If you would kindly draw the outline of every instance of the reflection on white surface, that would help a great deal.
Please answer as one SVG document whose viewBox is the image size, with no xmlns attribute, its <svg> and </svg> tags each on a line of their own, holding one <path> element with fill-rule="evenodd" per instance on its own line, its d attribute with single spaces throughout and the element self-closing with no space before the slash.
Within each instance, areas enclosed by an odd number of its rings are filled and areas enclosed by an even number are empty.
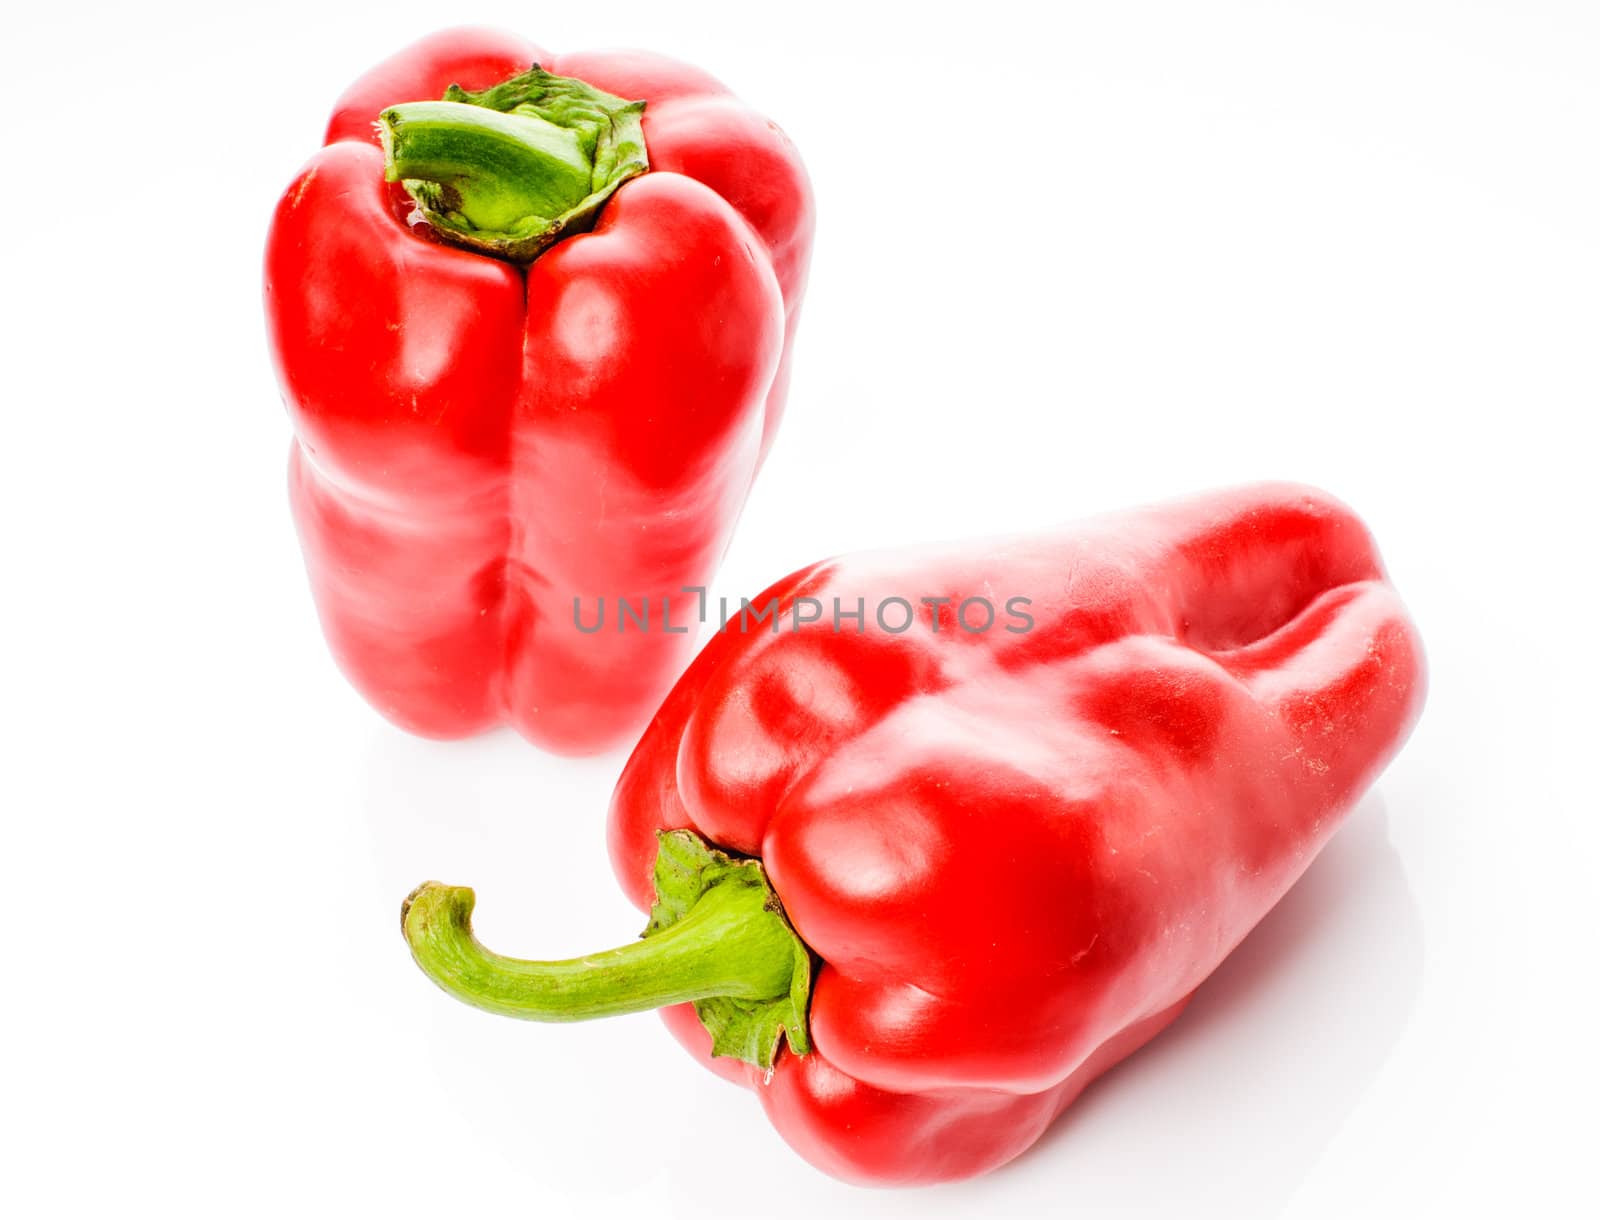
<svg viewBox="0 0 1600 1220">
<path fill-rule="evenodd" d="M 1059 1165 L 1063 1188 L 1097 1200 L 1098 1215 L 1157 1213 L 1174 1180 L 1185 1182 L 1186 1216 L 1276 1216 L 1375 1076 L 1405 1026 L 1418 994 L 1423 957 L 1422 923 L 1405 871 L 1387 836 L 1387 818 L 1381 796 L 1371 794 L 1357 809 L 1293 889 L 1197 992 L 1189 1007 L 1169 1030 L 1090 1089 L 1013 1170 L 1036 1173 L 1047 1158 Z"/>
<path fill-rule="evenodd" d="M 1401 861 L 1389 841 L 1387 810 L 1376 792 L 1362 802 L 1292 890 L 1209 979 L 1174 1026 L 1091 1088 L 1026 1155 L 985 1180 L 872 1199 L 915 1199 L 918 1215 L 958 1216 L 1055 1191 L 1097 1216 L 1164 1215 L 1180 1182 L 1186 1216 L 1277 1216 L 1369 1085 L 1405 1027 L 1418 991 L 1423 955 L 1421 918 Z M 732 1188 L 780 1175 L 804 1186 L 768 1204 L 771 1216 L 808 1215 L 824 1198 L 861 1196 L 809 1169 L 769 1130 L 753 1097 L 706 1074 L 649 1016 L 573 1026 L 537 1026 L 478 1013 L 439 997 L 419 973 L 401 1003 L 433 1013 L 433 1035 L 416 1053 L 432 1065 L 414 1087 L 433 1092 L 476 1141 L 549 1191 L 620 1196 L 662 1170 L 686 1213 L 703 1189 L 701 1147 L 739 1150 L 719 1175 Z M 381 889 L 393 902 L 426 877 L 477 888 L 477 927 L 485 943 L 516 956 L 567 956 L 628 940 L 642 921 L 616 889 L 600 846 L 606 805 L 620 757 L 572 763 L 542 757 L 508 732 L 458 745 L 427 744 L 378 727 L 371 738 L 367 771 L 367 821 Z M 580 1157 L 589 1140 L 632 1127 L 632 1138 L 678 1145 L 673 1154 L 620 1164 L 600 1184 Z M 693 1102 L 692 1120 L 661 1131 L 636 1105 L 641 1094 Z"/>
</svg>

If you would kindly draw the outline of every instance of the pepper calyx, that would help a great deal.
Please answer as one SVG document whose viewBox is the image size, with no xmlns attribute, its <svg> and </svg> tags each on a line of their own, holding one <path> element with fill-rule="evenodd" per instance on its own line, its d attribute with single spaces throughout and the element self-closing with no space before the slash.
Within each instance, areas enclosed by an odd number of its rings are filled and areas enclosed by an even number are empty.
<svg viewBox="0 0 1600 1220">
<path fill-rule="evenodd" d="M 697 1016 L 712 1038 L 712 1055 L 731 1057 L 771 1070 L 782 1038 L 793 1054 L 804 1055 L 811 1051 L 807 1015 L 812 982 L 811 953 L 793 930 L 759 860 L 731 855 L 709 845 L 689 830 L 658 831 L 658 850 L 654 871 L 656 899 L 644 937 L 655 935 L 687 916 L 710 888 L 734 884 L 763 894 L 762 910 L 789 930 L 793 941 L 793 975 L 787 994 L 760 1000 L 747 1000 L 724 995 L 694 1001 Z"/>
<path fill-rule="evenodd" d="M 646 102 L 621 99 L 575 78 L 558 76 L 535 64 L 527 71 L 476 93 L 451 84 L 442 100 L 405 102 L 385 109 L 378 118 L 387 180 L 401 182 L 417 207 L 418 217 L 449 243 L 514 262 L 528 263 L 565 237 L 591 229 L 606 202 L 624 182 L 649 170 L 642 118 Z"/>
</svg>

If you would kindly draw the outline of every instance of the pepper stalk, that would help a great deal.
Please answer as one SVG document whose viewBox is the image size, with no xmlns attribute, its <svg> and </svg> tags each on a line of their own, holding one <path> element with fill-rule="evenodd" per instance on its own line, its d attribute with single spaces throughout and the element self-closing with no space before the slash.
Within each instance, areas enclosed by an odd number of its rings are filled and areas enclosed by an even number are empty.
<svg viewBox="0 0 1600 1220">
<path fill-rule="evenodd" d="M 452 84 L 442 100 L 405 102 L 385 109 L 377 120 L 385 157 L 385 178 L 402 183 L 425 221 L 447 242 L 515 262 L 527 263 L 564 237 L 591 228 L 605 203 L 624 181 L 649 170 L 642 120 L 645 102 L 620 99 L 577 79 L 553 75 L 536 64 L 529 70 L 487 90 L 471 92 Z"/>
<path fill-rule="evenodd" d="M 712 1038 L 712 1055 L 733 1057 L 771 1071 L 782 1038 L 797 1056 L 810 1052 L 806 1015 L 811 986 L 811 954 L 790 925 L 759 861 L 714 850 L 690 830 L 660 831 L 654 875 L 657 898 L 641 940 L 618 948 L 563 961 L 531 961 L 502 956 L 485 948 L 473 934 L 470 920 L 476 897 L 471 889 L 427 881 L 408 897 L 402 907 L 402 928 L 418 966 L 440 987 L 458 999 L 491 1012 L 535 1021 L 566 1022 L 632 1013 L 690 1001 Z"/>
</svg>

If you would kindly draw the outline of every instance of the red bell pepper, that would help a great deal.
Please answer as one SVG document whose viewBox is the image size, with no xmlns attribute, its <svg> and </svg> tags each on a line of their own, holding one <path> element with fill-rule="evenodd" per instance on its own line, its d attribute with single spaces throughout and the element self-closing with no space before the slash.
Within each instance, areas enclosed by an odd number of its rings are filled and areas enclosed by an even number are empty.
<svg viewBox="0 0 1600 1220">
<path fill-rule="evenodd" d="M 333 653 L 349 679 L 386 717 L 419 734 L 456 738 L 508 721 L 536 743 L 569 753 L 612 745 L 645 720 L 687 658 L 690 587 L 704 584 L 720 558 L 782 412 L 813 227 L 810 186 L 789 139 L 701 71 L 646 53 L 552 55 L 516 36 L 460 29 L 425 39 L 367 73 L 338 102 L 323 146 L 281 198 L 267 243 L 264 292 L 271 344 L 294 430 L 290 495 L 317 607 Z M 576 624 L 606 602 L 659 605 L 667 597 L 678 629 L 583 631 Z"/>
<path fill-rule="evenodd" d="M 1024 1151 L 1089 1082 L 1172 1023 L 1199 985 L 1295 882 L 1410 731 L 1425 694 L 1422 647 L 1360 521 L 1318 491 L 1271 486 L 1214 494 L 1029 538 L 828 561 L 790 575 L 756 602 L 778 601 L 778 632 L 733 620 L 685 672 L 631 757 L 612 800 L 610 849 L 624 888 L 653 918 L 642 942 L 568 963 L 521 962 L 488 953 L 471 936 L 472 891 L 429 882 L 410 897 L 402 922 L 417 962 L 442 987 L 474 1005 L 535 1020 L 569 1020 L 660 1006 L 678 1037 L 724 1074 L 751 1086 L 786 1140 L 818 1166 L 845 1179 L 882 1184 L 926 1183 L 984 1173 Z M 1013 603 L 991 621 L 982 604 Z"/>
</svg>

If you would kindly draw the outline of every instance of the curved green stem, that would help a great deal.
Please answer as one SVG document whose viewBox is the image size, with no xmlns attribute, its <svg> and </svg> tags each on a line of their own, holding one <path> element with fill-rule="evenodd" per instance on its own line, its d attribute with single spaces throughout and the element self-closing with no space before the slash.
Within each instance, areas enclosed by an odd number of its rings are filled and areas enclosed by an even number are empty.
<svg viewBox="0 0 1600 1220">
<path fill-rule="evenodd" d="M 810 983 L 810 955 L 788 924 L 758 862 L 738 859 L 712 849 L 687 831 L 662 834 L 656 869 L 658 900 L 644 938 L 632 944 L 578 958 L 555 961 L 532 961 L 503 956 L 486 949 L 472 933 L 473 890 L 428 881 L 412 893 L 402 907 L 402 928 L 418 966 L 442 989 L 467 1003 L 498 1014 L 546 1022 L 578 1021 L 692 1002 L 713 1037 L 713 1054 L 729 1054 L 770 1069 L 782 1033 L 796 1054 L 810 1050 L 804 1023 Z"/>
<path fill-rule="evenodd" d="M 792 935 L 778 920 L 763 917 L 761 895 L 745 887 L 722 887 L 707 895 L 686 918 L 656 935 L 619 948 L 561 961 L 530 961 L 503 956 L 485 949 L 471 933 L 472 890 L 429 882 L 412 895 L 403 921 L 418 966 L 447 992 L 475 1006 L 504 1015 L 547 1022 L 576 1021 L 641 1011 L 718 996 L 760 1001 L 787 995 L 793 970 Z"/>
</svg>

